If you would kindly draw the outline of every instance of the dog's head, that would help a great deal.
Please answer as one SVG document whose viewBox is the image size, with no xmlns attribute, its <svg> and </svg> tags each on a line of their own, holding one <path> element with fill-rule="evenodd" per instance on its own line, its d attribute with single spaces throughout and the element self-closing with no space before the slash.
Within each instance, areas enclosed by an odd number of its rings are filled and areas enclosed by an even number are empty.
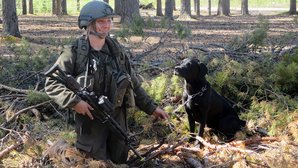
<svg viewBox="0 0 298 168">
<path fill-rule="evenodd" d="M 195 58 L 185 58 L 180 65 L 175 67 L 174 74 L 179 76 L 183 78 L 188 82 L 191 82 L 195 80 L 204 78 L 207 73 L 207 67 L 197 59 Z"/>
</svg>

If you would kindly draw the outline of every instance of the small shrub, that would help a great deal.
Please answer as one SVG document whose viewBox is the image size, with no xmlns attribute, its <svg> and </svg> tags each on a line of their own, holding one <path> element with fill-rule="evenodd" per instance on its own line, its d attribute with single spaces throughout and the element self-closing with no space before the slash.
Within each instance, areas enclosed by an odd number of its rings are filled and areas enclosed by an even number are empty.
<svg viewBox="0 0 298 168">
<path fill-rule="evenodd" d="M 158 102 L 162 102 L 160 101 L 165 97 L 165 93 L 168 85 L 168 80 L 169 82 L 168 76 L 166 74 L 162 74 L 159 76 L 147 83 L 143 83 L 143 86 L 144 88 L 151 97 Z"/>
<path fill-rule="evenodd" d="M 164 17 L 162 17 L 160 23 L 160 27 L 163 28 L 168 28 L 170 24 L 170 20 L 168 18 Z"/>
<path fill-rule="evenodd" d="M 179 37 L 177 38 L 183 39 L 187 37 L 191 36 L 191 29 L 190 29 L 182 24 L 183 23 L 177 22 L 176 22 L 173 29 L 174 29 L 174 33 Z"/>
<path fill-rule="evenodd" d="M 172 95 L 177 96 L 182 95 L 184 89 L 183 88 L 183 83 L 181 79 L 181 77 L 180 79 L 177 75 L 173 75 L 171 78 L 171 81 L 170 90 L 172 94 Z"/>
<path fill-rule="evenodd" d="M 228 47 L 238 51 L 246 52 L 251 48 L 254 52 L 260 47 L 264 45 L 265 40 L 267 37 L 267 33 L 269 29 L 269 21 L 266 19 L 261 15 L 258 18 L 258 22 L 256 27 L 253 31 L 248 33 L 244 33 L 243 37 L 242 38 L 238 37 L 235 37 L 229 42 Z"/>
<path fill-rule="evenodd" d="M 26 89 L 31 86 L 35 85 L 37 78 L 39 74 L 38 72 L 43 70 L 48 65 L 53 63 L 57 57 L 57 54 L 53 54 L 53 52 L 46 48 L 44 48 L 36 52 L 29 49 L 33 47 L 24 39 L 22 38 L 21 43 L 17 44 L 13 43 L 8 44 L 16 56 L 12 57 L 0 57 L 0 79 L 3 79 L 3 84 L 14 86 L 21 86 L 21 88 L 25 87 Z"/>
<path fill-rule="evenodd" d="M 296 95 L 298 92 L 298 49 L 292 54 L 288 54 L 284 56 L 282 61 L 275 66 L 274 71 L 275 71 L 271 76 L 272 80 L 274 81 L 276 85 L 276 89 L 280 90 L 291 95 Z"/>
<path fill-rule="evenodd" d="M 46 93 L 40 92 L 30 91 L 27 95 L 27 102 L 29 105 L 33 105 L 38 104 L 44 102 L 48 100 L 50 100 L 50 99 Z"/>
</svg>

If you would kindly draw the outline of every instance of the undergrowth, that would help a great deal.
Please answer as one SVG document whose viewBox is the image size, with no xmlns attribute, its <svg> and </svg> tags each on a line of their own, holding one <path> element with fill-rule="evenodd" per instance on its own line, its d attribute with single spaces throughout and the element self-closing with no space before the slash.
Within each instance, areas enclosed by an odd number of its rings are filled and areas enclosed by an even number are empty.
<svg viewBox="0 0 298 168">
<path fill-rule="evenodd" d="M 243 55 L 236 57 L 229 55 L 222 55 L 222 57 L 211 57 L 208 61 L 204 60 L 209 70 L 207 79 L 215 90 L 227 98 L 238 107 L 241 118 L 247 121 L 254 127 L 260 127 L 265 129 L 273 136 L 280 136 L 287 135 L 298 143 L 298 136 L 296 130 L 292 131 L 289 124 L 298 120 L 298 99 L 297 95 L 298 89 L 298 51 L 297 49 L 280 57 L 266 53 L 259 52 L 266 46 L 267 31 L 269 30 L 269 23 L 261 18 L 257 27 L 254 31 L 248 33 L 241 37 L 236 38 L 227 46 L 230 50 L 235 51 L 259 53 L 256 57 L 252 57 Z M 142 112 L 138 109 L 130 109 L 128 113 L 128 122 L 132 132 L 137 133 L 141 132 L 144 140 L 153 141 L 165 137 L 169 143 L 173 143 L 182 137 L 189 137 L 189 131 L 187 118 L 181 99 L 183 88 L 183 81 L 178 77 L 166 71 L 148 80 L 144 80 L 142 85 L 147 92 L 164 110 L 170 114 L 170 119 L 159 123 L 152 122 L 153 118 Z M 36 81 L 43 83 L 44 78 L 41 74 L 49 64 L 51 66 L 57 57 L 56 52 L 45 48 L 38 51 L 31 50 L 32 46 L 24 38 L 20 41 L 12 37 L 8 36 L 5 41 L 14 55 L 10 57 L 0 57 L 0 79 L 2 84 L 33 90 L 36 89 Z M 22 126 L 18 129 L 23 135 L 25 127 L 36 137 L 43 141 L 54 140 L 58 137 L 62 137 L 70 142 L 74 142 L 75 136 L 72 126 L 67 125 L 65 122 L 55 118 L 44 122 L 40 121 L 36 118 L 32 119 L 33 113 L 28 113 L 19 117 L 18 121 Z M 140 36 L 146 36 L 145 31 L 146 27 L 158 27 L 151 17 L 146 21 L 139 19 L 135 19 L 135 23 L 130 25 L 135 28 L 125 27 L 119 32 L 118 37 L 124 38 L 132 34 Z M 49 99 L 46 95 L 31 91 L 27 97 L 27 103 L 31 105 L 39 103 Z M 172 29 L 180 39 L 190 37 L 191 31 L 186 29 L 183 25 L 177 23 Z M 31 152 L 32 156 L 36 158 L 41 158 L 41 151 L 46 148 L 45 143 L 35 145 L 37 152 Z M 15 158 L 13 166 L 20 157 L 17 152 L 12 152 L 9 157 Z M 168 20 L 164 20 L 160 26 L 169 26 Z M 0 128 L 0 137 L 4 137 L 6 131 Z M 5 120 L 5 115 L 0 115 L 0 124 Z M 0 107 L 6 107 L 5 102 L 0 102 Z M 172 98 L 179 98 L 175 103 Z M 286 39 L 290 36 L 282 36 Z M 276 163 L 272 160 L 270 164 Z M 38 90 L 42 90 L 40 85 Z M 251 161 L 256 161 L 254 157 Z M 284 152 L 288 149 L 282 149 Z"/>
</svg>

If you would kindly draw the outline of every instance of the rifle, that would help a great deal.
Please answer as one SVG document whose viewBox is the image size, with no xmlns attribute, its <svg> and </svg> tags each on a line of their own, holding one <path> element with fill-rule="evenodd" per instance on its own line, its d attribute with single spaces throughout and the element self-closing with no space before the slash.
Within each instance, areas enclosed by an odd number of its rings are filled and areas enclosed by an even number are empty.
<svg viewBox="0 0 298 168">
<path fill-rule="evenodd" d="M 114 110 L 114 106 L 113 105 L 108 99 L 106 96 L 103 96 L 97 97 L 94 92 L 90 92 L 86 87 L 81 87 L 81 86 L 71 75 L 67 75 L 58 65 L 59 64 L 54 64 L 48 71 L 44 73 L 45 76 L 50 77 L 65 85 L 65 86 L 79 96 L 85 101 L 89 103 L 93 108 L 92 114 L 95 118 L 95 119 L 99 120 L 104 123 L 104 122 L 108 123 L 109 127 L 114 130 L 113 132 L 117 133 L 121 137 L 123 138 L 130 150 L 132 150 L 135 155 L 143 161 L 143 157 L 132 147 L 131 142 L 132 137 L 129 137 L 116 120 L 113 119 L 110 115 L 110 113 Z"/>
</svg>

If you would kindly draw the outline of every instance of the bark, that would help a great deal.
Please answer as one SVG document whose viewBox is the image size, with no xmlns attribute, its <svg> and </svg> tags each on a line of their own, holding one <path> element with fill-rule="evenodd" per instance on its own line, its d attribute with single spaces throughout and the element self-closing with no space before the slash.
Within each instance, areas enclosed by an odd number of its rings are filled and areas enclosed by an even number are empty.
<svg viewBox="0 0 298 168">
<path fill-rule="evenodd" d="M 33 0 L 29 0 L 29 14 L 34 14 Z"/>
<path fill-rule="evenodd" d="M 190 0 L 181 0 L 181 5 L 180 14 L 180 18 L 190 18 L 191 16 L 191 11 Z"/>
<path fill-rule="evenodd" d="M 241 14 L 244 15 L 249 15 L 248 6 L 248 0 L 242 0 L 241 3 Z"/>
<path fill-rule="evenodd" d="M 10 35 L 17 37 L 21 37 L 18 24 L 18 18 L 16 12 L 16 1 L 14 0 L 4 0 L 2 1 L 3 13 L 3 34 Z"/>
<path fill-rule="evenodd" d="M 52 0 L 52 14 L 55 15 L 57 14 L 57 0 Z"/>
<path fill-rule="evenodd" d="M 211 0 L 208 0 L 208 13 L 210 17 L 211 15 Z"/>
<path fill-rule="evenodd" d="M 67 11 L 67 0 L 62 0 L 62 5 L 61 3 L 62 9 L 62 15 L 67 15 L 68 14 Z"/>
<path fill-rule="evenodd" d="M 26 0 L 22 0 L 22 14 L 25 15 L 27 14 L 27 5 Z"/>
<path fill-rule="evenodd" d="M 162 0 L 157 0 L 157 7 L 156 12 L 156 16 L 163 16 L 162 9 Z"/>
<path fill-rule="evenodd" d="M 290 15 L 294 15 L 297 14 L 296 0 L 290 0 L 290 8 L 289 13 Z"/>
<path fill-rule="evenodd" d="M 134 16 L 135 17 L 140 17 L 139 6 L 139 0 L 122 0 L 121 11 L 121 23 L 128 22 L 128 23 L 132 22 Z"/>
<path fill-rule="evenodd" d="M 223 15 L 228 16 L 230 13 L 230 8 L 229 4 L 230 0 L 219 0 L 218 4 L 218 8 L 217 15 Z"/>
<path fill-rule="evenodd" d="M 175 10 L 177 10 L 176 5 L 176 0 L 172 0 L 173 2 L 173 10 L 177 11 Z"/>
<path fill-rule="evenodd" d="M 114 6 L 114 10 L 115 14 L 120 15 L 121 17 L 122 7 L 121 9 L 122 4 L 122 0 L 115 0 Z"/>
<path fill-rule="evenodd" d="M 166 0 L 165 9 L 165 14 L 166 18 L 170 19 L 168 20 L 173 20 L 173 6 L 174 0 Z"/>
<path fill-rule="evenodd" d="M 62 1 L 66 1 L 64 0 L 52 0 L 52 14 L 54 15 L 58 15 L 58 16 L 63 14 L 63 8 L 62 10 L 63 4 L 63 3 L 67 3 Z"/>
<path fill-rule="evenodd" d="M 64 0 L 56 0 L 57 2 L 56 1 L 57 6 L 56 11 L 56 15 L 62 15 L 62 1 Z"/>
<path fill-rule="evenodd" d="M 201 15 L 200 14 L 200 0 L 195 0 L 193 1 L 194 3 L 194 10 L 197 16 Z"/>
</svg>

